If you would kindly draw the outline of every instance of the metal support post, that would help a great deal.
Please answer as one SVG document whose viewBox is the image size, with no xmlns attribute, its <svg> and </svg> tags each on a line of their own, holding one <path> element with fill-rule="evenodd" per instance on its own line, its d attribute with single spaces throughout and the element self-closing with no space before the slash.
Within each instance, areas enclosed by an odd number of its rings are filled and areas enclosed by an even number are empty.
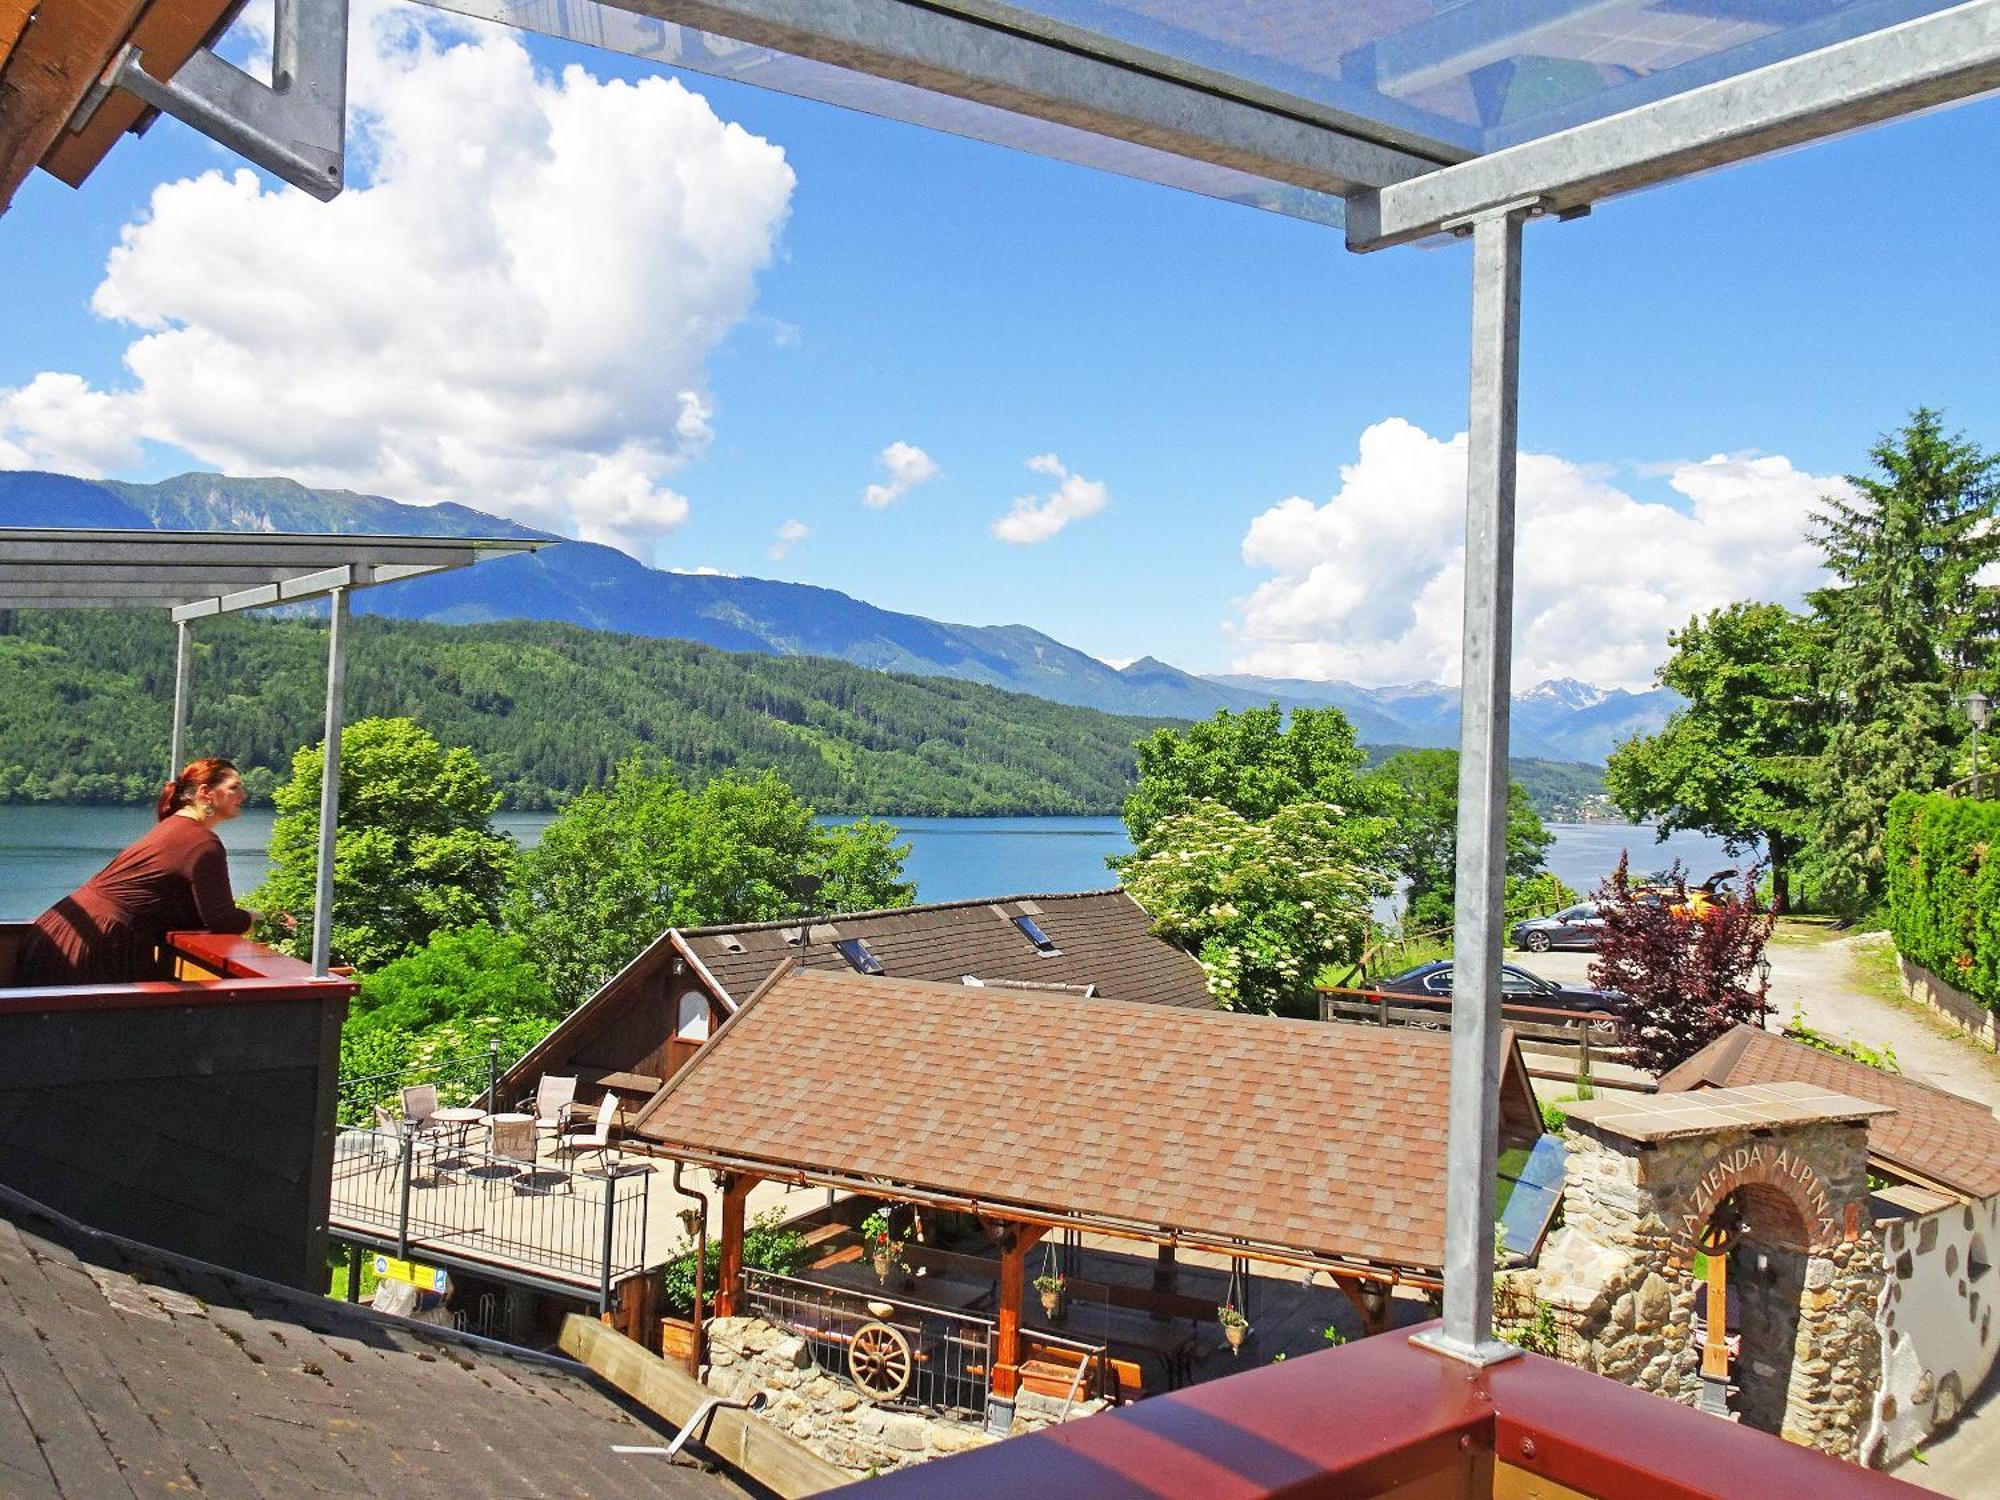
<svg viewBox="0 0 2000 1500">
<path fill-rule="evenodd" d="M 1512 204 L 1472 220 L 1473 281 L 1462 670 L 1462 718 L 1457 835 L 1443 1326 L 1420 1340 L 1441 1352 L 1479 1366 L 1519 1353 L 1492 1336 L 1492 1289 L 1501 1021 L 1499 974 L 1503 928 L 1519 347 L 1521 232 L 1531 205 Z"/>
<path fill-rule="evenodd" d="M 191 673 L 191 623 L 182 619 L 176 622 L 177 635 L 173 715 L 170 736 L 170 751 L 167 775 L 170 780 L 178 777 L 185 763 L 185 735 L 189 706 L 189 693 Z"/>
<path fill-rule="evenodd" d="M 409 1254 L 409 1219 L 414 1167 L 415 1145 L 412 1127 L 406 1125 L 401 1134 L 399 1201 L 397 1231 L 398 1259 L 407 1259 Z"/>
<path fill-rule="evenodd" d="M 339 781 L 345 669 L 345 631 L 349 610 L 348 589 L 338 587 L 332 591 L 327 676 L 323 761 L 316 873 L 312 962 L 315 974 L 324 975 L 329 972 L 335 848 L 338 815 Z"/>
<path fill-rule="evenodd" d="M 607 1169 L 603 1179 L 604 1204 L 602 1218 L 602 1235 L 599 1303 L 600 1315 L 608 1315 L 611 1310 L 611 1287 L 615 1225 L 616 1195 L 619 1178 Z"/>
</svg>

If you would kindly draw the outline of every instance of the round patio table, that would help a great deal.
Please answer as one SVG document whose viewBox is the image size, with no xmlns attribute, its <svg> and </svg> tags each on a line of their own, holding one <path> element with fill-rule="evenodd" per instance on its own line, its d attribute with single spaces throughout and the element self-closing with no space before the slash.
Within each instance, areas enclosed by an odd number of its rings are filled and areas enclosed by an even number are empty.
<svg viewBox="0 0 2000 1500">
<path fill-rule="evenodd" d="M 453 1149 L 464 1150 L 471 1126 L 487 1120 L 486 1112 L 476 1108 L 456 1107 L 440 1109 L 433 1112 L 430 1119 L 453 1130 Z"/>
</svg>

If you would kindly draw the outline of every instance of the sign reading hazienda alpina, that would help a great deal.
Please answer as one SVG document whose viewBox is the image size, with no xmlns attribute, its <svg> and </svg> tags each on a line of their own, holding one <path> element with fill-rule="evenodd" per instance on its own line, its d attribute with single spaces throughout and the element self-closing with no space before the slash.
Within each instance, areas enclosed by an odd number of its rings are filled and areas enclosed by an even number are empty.
<svg viewBox="0 0 2000 1500">
<path fill-rule="evenodd" d="M 1719 1205 L 1744 1185 L 1765 1185 L 1777 1190 L 1796 1206 L 1805 1225 L 1811 1249 L 1830 1246 L 1841 1237 L 1841 1225 L 1824 1179 L 1800 1151 L 1785 1145 L 1753 1141 L 1735 1145 L 1716 1156 L 1695 1181 L 1675 1235 L 1677 1258 L 1691 1258 L 1707 1223 Z"/>
</svg>

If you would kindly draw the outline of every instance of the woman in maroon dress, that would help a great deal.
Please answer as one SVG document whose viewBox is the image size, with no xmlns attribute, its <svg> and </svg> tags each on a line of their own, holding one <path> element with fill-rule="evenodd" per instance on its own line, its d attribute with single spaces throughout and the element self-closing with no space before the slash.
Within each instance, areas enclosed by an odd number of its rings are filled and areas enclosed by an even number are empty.
<svg viewBox="0 0 2000 1500">
<path fill-rule="evenodd" d="M 245 794 L 235 767 L 225 759 L 201 759 L 190 764 L 160 794 L 156 827 L 120 853 L 85 885 L 41 915 L 24 949 L 16 983 L 24 987 L 127 983 L 171 976 L 158 950 L 167 932 L 192 929 L 240 935 L 253 925 L 255 914 L 234 905 L 225 849 L 213 826 L 239 815 Z"/>
</svg>

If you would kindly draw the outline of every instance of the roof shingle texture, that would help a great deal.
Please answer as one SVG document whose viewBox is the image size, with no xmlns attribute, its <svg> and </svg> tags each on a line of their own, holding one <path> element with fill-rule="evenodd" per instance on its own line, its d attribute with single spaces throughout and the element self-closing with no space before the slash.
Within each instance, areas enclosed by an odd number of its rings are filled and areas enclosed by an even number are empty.
<svg viewBox="0 0 2000 1500">
<path fill-rule="evenodd" d="M 781 977 L 745 1008 L 635 1121 L 639 1133 L 664 1145 L 850 1175 L 862 1174 L 965 1197 L 1213 1235 L 1238 1236 L 1313 1253 L 1430 1269 L 1442 1262 L 1449 1038 L 1444 1035 L 941 985 L 805 969 Z"/>
<path fill-rule="evenodd" d="M 1881 1071 L 1750 1026 L 1738 1026 L 1659 1079 L 1661 1093 L 1705 1087 L 1800 1081 L 1891 1107 L 1897 1112 L 1869 1121 L 1869 1152 L 1889 1163 L 1977 1200 L 2000 1192 L 2000 1122 L 1986 1106 L 1915 1080 Z"/>
<path fill-rule="evenodd" d="M 548 1361 L 518 1355 L 91 1233 L 8 1195 L 0 1196 L 0 1495 L 89 1499 L 166 1493 L 239 1497 L 372 1496 L 395 1500 L 489 1496 L 630 1499 L 644 1496 L 733 1497 L 745 1492 L 722 1479 L 610 1452 L 612 1443 L 659 1445 L 659 1432 L 629 1416 L 593 1377 Z"/>
<path fill-rule="evenodd" d="M 982 979 L 1097 987 L 1098 994 L 1113 999 L 1211 1010 L 1214 1004 L 1198 961 L 1152 933 L 1149 916 L 1122 889 L 1073 895 L 1049 895 L 923 906 L 819 919 L 812 927 L 832 926 L 840 937 L 861 937 L 892 977 L 959 983 L 968 973 Z M 783 961 L 802 956 L 808 968 L 848 969 L 827 935 L 805 945 L 786 940 L 807 923 L 784 922 L 683 930 L 681 940 L 738 1004 Z M 1059 955 L 1042 955 L 1010 918 L 1029 914 L 1061 950 Z M 725 937 L 743 948 L 732 953 Z"/>
</svg>

